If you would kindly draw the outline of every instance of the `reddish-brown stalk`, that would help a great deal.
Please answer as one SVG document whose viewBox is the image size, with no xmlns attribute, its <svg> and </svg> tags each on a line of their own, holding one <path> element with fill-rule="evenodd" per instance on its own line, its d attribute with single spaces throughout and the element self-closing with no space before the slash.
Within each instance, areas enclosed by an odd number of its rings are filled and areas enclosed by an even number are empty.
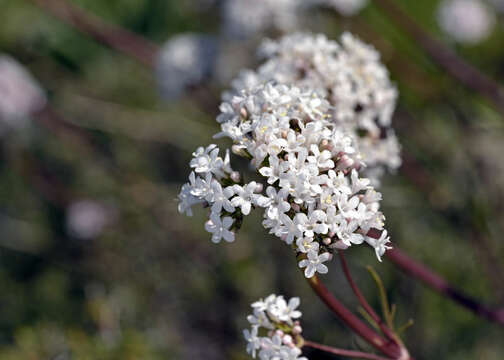
<svg viewBox="0 0 504 360">
<path fill-rule="evenodd" d="M 333 296 L 321 282 L 315 274 L 312 278 L 308 278 L 307 280 L 312 289 L 333 313 L 351 329 L 358 335 L 371 345 L 388 357 L 396 359 L 412 360 L 405 349 L 399 346 L 394 342 L 386 340 L 373 330 L 366 325 Z"/>
<path fill-rule="evenodd" d="M 500 85 L 458 56 L 450 49 L 437 40 L 430 36 L 426 31 L 391 0 L 374 0 L 374 3 L 386 13 L 392 21 L 408 34 L 430 57 L 436 63 L 449 74 L 467 88 L 478 93 L 492 102 L 497 110 L 504 115 L 504 91 Z"/>
<path fill-rule="evenodd" d="M 355 283 L 352 278 L 344 256 L 344 251 L 338 251 L 339 256 L 342 269 L 347 281 L 360 304 L 363 308 L 369 315 L 372 319 L 379 327 L 383 334 L 392 341 L 397 343 L 397 337 L 393 334 L 392 330 L 388 328 L 382 320 L 373 309 L 372 309 Z"/>
<path fill-rule="evenodd" d="M 336 355 L 341 356 L 355 358 L 374 360 L 392 360 L 391 358 L 387 358 L 374 354 L 357 351 L 336 348 L 316 343 L 308 340 L 304 340 L 303 347 L 306 347 L 315 349 Z"/>
</svg>

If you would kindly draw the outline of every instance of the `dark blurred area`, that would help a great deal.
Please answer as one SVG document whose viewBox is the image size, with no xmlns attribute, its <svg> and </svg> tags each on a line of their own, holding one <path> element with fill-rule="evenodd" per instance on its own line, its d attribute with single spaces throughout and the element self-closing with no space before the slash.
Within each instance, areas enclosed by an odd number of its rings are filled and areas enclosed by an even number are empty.
<svg viewBox="0 0 504 360">
<path fill-rule="evenodd" d="M 290 250 L 263 229 L 259 213 L 247 218 L 234 243 L 213 245 L 204 229 L 205 212 L 199 209 L 191 219 L 178 213 L 176 197 L 189 172 L 188 163 L 195 148 L 213 142 L 219 126 L 215 120 L 222 93 L 242 68 L 253 68 L 258 62 L 255 53 L 260 40 L 294 30 L 321 32 L 334 39 L 347 29 L 378 49 L 400 93 L 393 124 L 403 148 L 403 167 L 383 179 L 383 209 L 393 243 L 446 278 L 452 284 L 489 305 L 504 307 L 504 207 L 504 117 L 489 100 L 463 86 L 438 66 L 413 39 L 392 21 L 390 15 L 371 0 L 357 11 L 344 11 L 325 6 L 308 9 L 300 15 L 267 11 L 267 1 L 220 0 L 65 0 L 103 21 L 139 35 L 139 46 L 123 52 L 54 17 L 47 3 L 61 7 L 62 1 L 0 0 L 0 192 L 0 359 L 247 359 L 242 333 L 251 302 L 272 293 L 301 297 L 304 335 L 312 340 L 344 348 L 366 349 L 366 345 L 341 324 L 309 289 Z M 389 262 L 378 263 L 370 250 L 350 248 L 346 258 L 360 287 L 373 307 L 380 310 L 378 292 L 364 266 L 371 264 L 383 279 L 390 301 L 396 304 L 398 323 L 415 320 L 403 338 L 416 359 L 473 359 L 498 360 L 504 358 L 503 327 L 471 314 L 398 270 Z M 504 1 L 497 0 L 458 5 L 450 1 L 395 1 L 427 32 L 498 83 L 504 84 Z M 358 307 L 335 259 L 323 281 L 352 311 Z M 232 1 L 247 3 L 243 11 L 229 9 Z M 142 46 L 155 52 L 153 62 L 148 51 L 140 62 Z M 312 351 L 310 359 L 334 358 Z M 228 148 L 228 140 L 217 141 Z"/>
</svg>

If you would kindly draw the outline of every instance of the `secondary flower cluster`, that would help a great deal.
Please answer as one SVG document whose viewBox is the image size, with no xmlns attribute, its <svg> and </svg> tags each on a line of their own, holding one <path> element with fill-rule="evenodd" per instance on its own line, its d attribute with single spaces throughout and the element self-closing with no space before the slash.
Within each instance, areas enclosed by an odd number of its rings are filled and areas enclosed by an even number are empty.
<svg viewBox="0 0 504 360">
<path fill-rule="evenodd" d="M 385 252 L 389 240 L 384 231 L 380 240 L 365 236 L 370 229 L 383 230 L 384 215 L 379 211 L 380 194 L 373 189 L 368 179 L 360 177 L 358 171 L 364 165 L 354 147 L 353 139 L 342 131 L 340 126 L 330 118 L 328 102 L 311 91 L 303 91 L 296 87 L 268 84 L 258 86 L 252 91 L 242 91 L 240 95 L 221 105 L 221 113 L 217 119 L 221 124 L 221 132 L 215 136 L 228 136 L 234 141 L 233 152 L 251 160 L 251 164 L 269 185 L 263 195 L 263 186 L 253 181 L 247 184 L 240 182 L 240 176 L 230 168 L 228 151 L 224 160 L 218 156 L 219 149 L 214 145 L 196 150 L 190 166 L 194 169 L 179 196 L 179 211 L 191 214 L 191 205 L 204 202 L 211 207 L 210 219 L 204 227 L 212 234 L 212 241 L 218 242 L 223 238 L 227 241 L 234 241 L 234 229 L 239 229 L 244 215 L 248 215 L 253 207 L 265 208 L 263 226 L 295 249 L 303 258 L 298 265 L 305 269 L 305 277 L 311 277 L 317 272 L 326 274 L 327 268 L 323 263 L 331 258 L 334 249 L 344 249 L 352 245 L 366 242 L 374 247 L 378 258 Z"/>
<path fill-rule="evenodd" d="M 262 301 L 262 299 L 252 304 L 253 314 L 249 315 L 247 319 L 251 325 L 251 329 L 242 331 L 247 342 L 246 352 L 254 358 L 258 355 L 261 360 L 308 360 L 304 357 L 300 357 L 301 353 L 300 347 L 302 346 L 301 327 L 298 320 L 302 315 L 300 311 L 296 310 L 300 303 L 300 299 L 296 297 L 292 298 L 287 302 L 283 297 L 272 294 Z"/>
<path fill-rule="evenodd" d="M 229 100 L 244 89 L 250 90 L 261 84 L 272 81 L 283 84 L 294 85 L 302 89 L 309 89 L 327 100 L 331 106 L 329 111 L 332 121 L 339 125 L 340 129 L 354 137 L 356 150 L 360 152 L 367 166 L 364 174 L 370 178 L 373 184 L 379 184 L 379 179 L 386 169 L 393 170 L 400 166 L 400 147 L 396 136 L 391 126 L 391 120 L 397 97 L 397 92 L 390 80 L 386 68 L 381 64 L 379 53 L 347 32 L 342 35 L 339 43 L 328 39 L 322 34 L 297 33 L 283 37 L 279 41 L 267 40 L 261 45 L 259 54 L 267 60 L 255 71 L 245 70 L 232 83 L 233 90 L 223 95 L 224 100 Z"/>
</svg>

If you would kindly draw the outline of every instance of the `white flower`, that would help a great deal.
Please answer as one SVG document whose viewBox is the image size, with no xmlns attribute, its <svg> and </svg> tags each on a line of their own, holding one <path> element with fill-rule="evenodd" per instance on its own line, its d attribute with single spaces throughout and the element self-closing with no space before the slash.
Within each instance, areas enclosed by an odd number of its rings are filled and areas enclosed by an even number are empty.
<svg viewBox="0 0 504 360">
<path fill-rule="evenodd" d="M 243 330 L 243 335 L 247 342 L 247 346 L 246 350 L 248 354 L 250 354 L 254 359 L 256 356 L 256 352 L 261 346 L 261 339 L 257 336 L 258 332 L 258 327 L 257 325 L 252 327 L 250 332 L 247 328 Z"/>
<path fill-rule="evenodd" d="M 345 221 L 340 224 L 341 225 L 337 228 L 336 233 L 338 237 L 345 245 L 350 246 L 353 244 L 361 244 L 364 240 L 363 234 L 355 233 L 359 225 L 357 221 L 353 221 L 349 222 Z"/>
<path fill-rule="evenodd" d="M 279 219 L 280 215 L 285 213 L 290 210 L 291 206 L 287 201 L 288 193 L 287 189 L 281 189 L 277 192 L 274 187 L 270 186 L 266 189 L 266 197 L 262 196 L 258 196 L 256 199 L 257 205 L 266 208 L 265 216 L 270 219 Z"/>
<path fill-rule="evenodd" d="M 288 303 L 284 300 L 283 296 L 278 296 L 275 303 L 270 307 L 268 311 L 272 316 L 275 320 L 276 318 L 278 321 L 285 322 L 291 325 L 293 320 L 298 318 L 302 315 L 300 311 L 296 310 L 300 303 L 300 299 L 297 297 L 291 298 Z"/>
<path fill-rule="evenodd" d="M 288 215 L 280 214 L 280 224 L 276 233 L 277 236 L 281 236 L 287 244 L 291 244 L 294 240 L 296 238 L 302 237 L 303 231 L 299 226 L 298 219 L 294 218 L 294 222 Z"/>
<path fill-rule="evenodd" d="M 221 185 L 218 181 L 214 180 L 212 183 L 212 193 L 213 191 L 211 202 L 213 203 L 211 209 L 212 213 L 220 214 L 223 208 L 230 213 L 234 212 L 235 208 L 229 198 L 234 195 L 234 190 L 232 186 L 229 186 L 224 189 L 223 190 Z"/>
<path fill-rule="evenodd" d="M 218 156 L 219 150 L 216 144 L 211 144 L 206 148 L 200 147 L 192 154 L 194 158 L 191 160 L 190 165 L 196 173 L 203 173 L 212 172 L 217 174 L 221 174 L 221 169 L 223 165 L 223 160 Z"/>
<path fill-rule="evenodd" d="M 323 274 L 328 273 L 328 268 L 323 263 L 331 258 L 331 255 L 327 252 L 323 253 L 319 256 L 318 252 L 312 251 L 308 251 L 307 255 L 307 259 L 303 259 L 298 264 L 300 268 L 306 268 L 304 274 L 306 278 L 310 278 L 314 276 L 316 272 Z"/>
<path fill-rule="evenodd" d="M 315 239 L 308 237 L 303 237 L 296 240 L 297 249 L 298 251 L 304 253 L 308 253 L 309 251 L 313 251 L 318 253 L 319 247 L 319 243 L 313 240 Z"/>
<path fill-rule="evenodd" d="M 188 216 L 193 216 L 192 210 L 192 206 L 196 204 L 204 203 L 204 200 L 195 196 L 191 194 L 192 188 L 189 183 L 185 183 L 182 187 L 180 192 L 178 196 L 179 201 L 178 208 L 179 213 L 184 213 Z"/>
<path fill-rule="evenodd" d="M 310 213 L 308 217 L 305 213 L 297 213 L 294 220 L 302 232 L 303 230 L 305 237 L 314 237 L 315 233 L 322 234 L 326 234 L 328 231 L 328 227 L 326 223 L 326 213 L 321 210 L 315 210 Z"/>
<path fill-rule="evenodd" d="M 375 252 L 378 259 L 381 263 L 381 256 L 383 256 L 386 251 L 387 250 L 392 249 L 392 247 L 386 245 L 390 242 L 390 238 L 387 235 L 387 231 L 383 230 L 379 239 L 377 239 L 370 237 L 366 237 L 366 242 L 370 245 L 375 248 Z"/>
<path fill-rule="evenodd" d="M 258 189 L 258 184 L 253 181 L 244 186 L 236 185 L 233 186 L 233 190 L 236 195 L 231 201 L 232 205 L 236 207 L 240 207 L 241 211 L 244 215 L 248 215 L 250 213 L 252 204 L 257 195 L 255 193 Z"/>
<path fill-rule="evenodd" d="M 212 242 L 216 243 L 220 242 L 223 237 L 226 242 L 233 242 L 235 238 L 235 234 L 229 230 L 233 223 L 233 219 L 230 217 L 224 217 L 222 220 L 216 213 L 212 213 L 209 220 L 205 223 L 205 230 L 212 234 L 212 239 L 211 237 Z"/>
</svg>

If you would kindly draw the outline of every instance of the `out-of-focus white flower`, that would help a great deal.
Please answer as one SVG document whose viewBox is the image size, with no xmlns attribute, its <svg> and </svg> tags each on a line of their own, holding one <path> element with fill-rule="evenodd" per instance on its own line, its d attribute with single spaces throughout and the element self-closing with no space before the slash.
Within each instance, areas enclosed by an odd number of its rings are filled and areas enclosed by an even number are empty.
<svg viewBox="0 0 504 360">
<path fill-rule="evenodd" d="M 269 29 L 278 29 L 284 31 L 289 31 L 296 27 L 298 20 L 297 14 L 299 7 L 303 0 L 225 0 L 223 7 L 224 30 L 226 34 L 232 37 L 247 37 L 259 32 L 265 31 Z"/>
<path fill-rule="evenodd" d="M 94 238 L 100 235 L 104 228 L 113 218 L 113 213 L 104 205 L 96 201 L 90 200 L 82 200 L 73 203 L 67 208 L 66 219 L 66 223 L 67 231 L 74 237 L 85 240 Z"/>
<path fill-rule="evenodd" d="M 0 55 L 0 122 L 7 127 L 18 128 L 24 126 L 28 117 L 32 114 L 42 109 L 46 103 L 46 97 L 44 92 L 36 81 L 24 67 L 11 57 L 6 55 Z"/>
<path fill-rule="evenodd" d="M 175 35 L 166 42 L 158 53 L 155 70 L 159 89 L 162 97 L 167 100 L 174 100 L 181 96 L 188 87 L 197 85 L 210 75 L 213 69 L 217 50 L 216 43 L 212 37 L 205 35 L 190 33 Z"/>
<path fill-rule="evenodd" d="M 438 9 L 437 17 L 439 25 L 443 31 L 457 42 L 471 44 L 475 44 L 480 42 L 489 36 L 495 24 L 496 20 L 494 13 L 490 10 L 486 4 L 479 0 L 443 0 Z"/>
<path fill-rule="evenodd" d="M 301 351 L 298 346 L 302 343 L 301 332 L 302 330 L 298 319 L 302 316 L 300 311 L 296 310 L 300 303 L 300 299 L 296 297 L 292 298 L 287 302 L 283 297 L 272 294 L 264 300 L 260 300 L 252 304 L 253 314 L 246 317 L 251 325 L 251 330 L 246 329 L 243 331 L 244 337 L 247 342 L 246 352 L 255 359 L 257 351 L 261 360 L 308 360 L 304 357 L 300 357 Z M 261 330 L 267 330 L 266 336 L 260 336 Z"/>
</svg>

